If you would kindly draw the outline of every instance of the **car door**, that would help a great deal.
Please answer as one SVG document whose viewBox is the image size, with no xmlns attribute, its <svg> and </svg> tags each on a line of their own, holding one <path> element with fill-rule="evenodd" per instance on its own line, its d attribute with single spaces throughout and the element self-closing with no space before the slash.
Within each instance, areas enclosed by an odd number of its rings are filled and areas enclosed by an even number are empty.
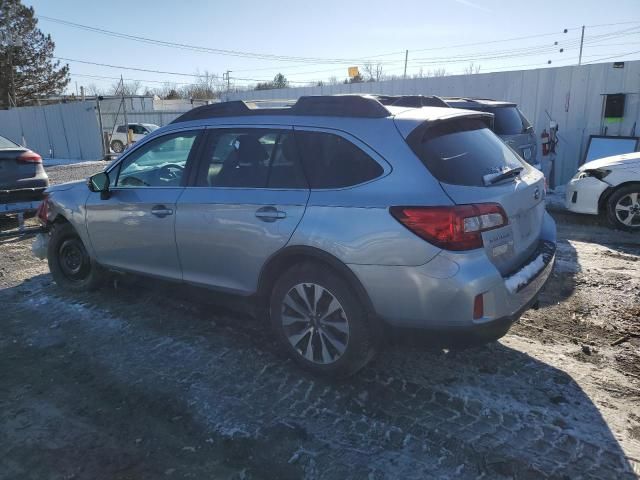
<svg viewBox="0 0 640 480">
<path fill-rule="evenodd" d="M 110 190 L 107 199 L 99 193 L 91 193 L 86 203 L 86 220 L 88 233 L 98 262 L 106 266 L 172 279 L 180 279 L 182 275 L 175 242 L 176 201 L 182 192 L 203 129 L 182 131 L 161 136 L 143 144 L 129 153 L 108 172 L 110 179 Z"/>
<path fill-rule="evenodd" d="M 256 290 L 260 271 L 268 258 L 287 244 L 303 215 L 309 195 L 309 191 L 298 156 L 292 127 L 254 128 L 230 127 L 209 129 L 191 182 L 179 200 L 176 221 L 176 240 L 183 269 L 184 280 L 242 294 L 249 294 Z"/>
<path fill-rule="evenodd" d="M 132 130 L 132 138 L 134 142 L 141 141 L 144 137 L 144 136 L 148 134 L 148 132 L 144 126 L 137 124 L 133 124 L 128 127 Z"/>
</svg>

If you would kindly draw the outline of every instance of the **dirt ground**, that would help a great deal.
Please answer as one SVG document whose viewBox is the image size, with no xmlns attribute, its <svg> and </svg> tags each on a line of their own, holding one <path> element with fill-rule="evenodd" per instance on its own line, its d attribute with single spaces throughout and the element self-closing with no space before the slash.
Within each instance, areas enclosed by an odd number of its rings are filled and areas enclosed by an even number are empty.
<svg viewBox="0 0 640 480">
<path fill-rule="evenodd" d="M 501 341 L 465 351 L 438 351 L 400 345 L 388 346 L 371 365 L 349 381 L 331 382 L 302 373 L 279 351 L 259 320 L 232 313 L 187 289 L 131 277 L 91 294 L 69 294 L 54 285 L 46 264 L 30 255 L 31 238 L 0 238 L 0 479 L 295 479 L 556 478 L 633 479 L 640 473 L 640 239 L 558 214 L 559 243 L 555 271 L 541 299 L 541 309 L 528 311 Z M 53 167 L 49 171 L 56 182 L 85 176 L 100 165 Z"/>
</svg>

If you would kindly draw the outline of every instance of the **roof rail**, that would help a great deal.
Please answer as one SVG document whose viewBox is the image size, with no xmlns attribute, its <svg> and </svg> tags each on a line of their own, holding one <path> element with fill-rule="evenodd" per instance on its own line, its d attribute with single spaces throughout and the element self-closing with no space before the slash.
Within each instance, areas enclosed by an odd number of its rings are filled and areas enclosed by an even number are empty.
<svg viewBox="0 0 640 480">
<path fill-rule="evenodd" d="M 215 117 L 223 117 L 257 115 L 297 115 L 380 118 L 392 115 L 375 97 L 368 95 L 340 95 L 328 96 L 302 96 L 293 104 L 289 106 L 265 108 L 252 103 L 239 100 L 200 106 L 193 109 L 175 119 L 170 123 L 178 123 Z"/>
<path fill-rule="evenodd" d="M 395 96 L 389 95 L 376 95 L 376 97 L 383 105 L 392 106 L 398 106 L 416 108 L 420 108 L 425 106 L 446 107 L 450 106 L 441 98 L 437 96 L 411 95 L 399 95 Z"/>
</svg>

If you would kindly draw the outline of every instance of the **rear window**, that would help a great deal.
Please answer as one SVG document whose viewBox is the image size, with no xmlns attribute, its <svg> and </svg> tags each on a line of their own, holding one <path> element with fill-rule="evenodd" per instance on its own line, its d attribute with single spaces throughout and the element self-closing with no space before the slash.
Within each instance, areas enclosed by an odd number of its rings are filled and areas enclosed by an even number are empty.
<svg viewBox="0 0 640 480">
<path fill-rule="evenodd" d="M 483 177 L 488 174 L 501 172 L 506 169 L 516 168 L 524 165 L 516 154 L 507 146 L 492 132 L 487 128 L 485 123 L 476 119 L 465 119 L 441 123 L 430 128 L 419 138 L 409 137 L 408 141 L 414 151 L 433 175 L 440 181 L 449 184 L 471 186 L 485 186 Z"/>
<path fill-rule="evenodd" d="M 514 105 L 510 107 L 504 107 L 492 108 L 487 111 L 494 114 L 494 130 L 497 135 L 513 135 L 525 133 L 530 124 Z"/>
<path fill-rule="evenodd" d="M 20 146 L 11 141 L 5 138 L 0 136 L 0 149 L 12 149 L 18 147 Z"/>
</svg>

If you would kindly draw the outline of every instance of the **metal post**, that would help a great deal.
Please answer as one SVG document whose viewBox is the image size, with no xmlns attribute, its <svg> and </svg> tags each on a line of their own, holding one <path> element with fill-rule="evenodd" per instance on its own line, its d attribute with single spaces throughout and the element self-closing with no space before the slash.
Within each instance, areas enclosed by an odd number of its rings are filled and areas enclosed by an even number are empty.
<svg viewBox="0 0 640 480">
<path fill-rule="evenodd" d="M 582 59 L 583 47 L 584 39 L 585 27 L 583 24 L 582 28 L 580 45 L 579 56 L 579 61 L 578 65 L 581 65 Z"/>
<path fill-rule="evenodd" d="M 108 152 L 106 149 L 104 136 L 102 115 L 101 112 L 100 99 L 98 95 L 96 95 L 96 105 L 98 116 L 100 135 L 101 146 L 102 148 L 103 159 L 107 157 Z"/>
<path fill-rule="evenodd" d="M 121 76 L 121 91 L 122 97 L 123 113 L 124 121 L 126 136 L 126 144 L 128 147 L 129 143 L 129 132 L 127 114 L 126 109 L 126 105 L 125 92 L 124 83 L 122 75 Z"/>
<path fill-rule="evenodd" d="M 223 81 L 226 75 L 227 85 L 227 101 L 229 100 L 230 86 L 230 75 L 231 71 L 227 70 L 223 75 Z"/>
<path fill-rule="evenodd" d="M 10 86 L 9 84 L 8 99 L 8 108 L 14 107 L 16 106 L 15 97 L 15 87 L 14 83 L 13 60 L 12 53 L 13 47 L 13 43 L 10 42 L 8 46 L 8 58 L 9 78 Z"/>
<path fill-rule="evenodd" d="M 408 56 L 408 48 L 405 52 L 404 73 L 402 77 L 406 79 L 407 68 Z"/>
</svg>

